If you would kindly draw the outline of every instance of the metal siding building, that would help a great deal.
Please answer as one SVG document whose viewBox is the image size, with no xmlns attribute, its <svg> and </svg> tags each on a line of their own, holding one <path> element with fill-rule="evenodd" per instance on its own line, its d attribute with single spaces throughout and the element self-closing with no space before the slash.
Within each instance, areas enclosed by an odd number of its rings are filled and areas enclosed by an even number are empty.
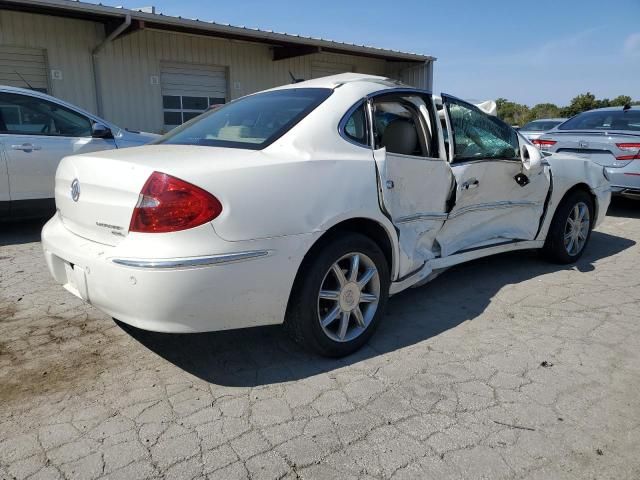
<svg viewBox="0 0 640 480">
<path fill-rule="evenodd" d="M 66 0 L 0 0 L 0 83 L 26 87 L 24 79 L 34 87 L 87 109 L 121 126 L 155 132 L 165 131 L 195 115 L 212 104 L 225 102 L 253 92 L 291 82 L 291 76 L 307 79 L 349 71 L 389 76 L 428 90 L 432 85 L 433 57 L 232 26 Z"/>
</svg>

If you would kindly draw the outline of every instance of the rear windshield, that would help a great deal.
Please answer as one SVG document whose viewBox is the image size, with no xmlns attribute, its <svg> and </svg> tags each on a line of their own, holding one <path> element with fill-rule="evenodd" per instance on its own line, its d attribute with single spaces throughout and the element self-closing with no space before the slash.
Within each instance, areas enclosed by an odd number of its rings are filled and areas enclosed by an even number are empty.
<svg viewBox="0 0 640 480">
<path fill-rule="evenodd" d="M 534 131 L 545 132 L 549 130 L 563 122 L 560 121 L 539 120 L 537 121 L 533 121 L 526 124 L 519 129 L 522 131 Z"/>
<path fill-rule="evenodd" d="M 573 117 L 558 127 L 561 130 L 582 130 L 586 129 L 607 130 L 619 130 L 640 131 L 640 110 L 634 109 L 625 111 L 621 110 L 609 110 L 584 112 Z"/>
<path fill-rule="evenodd" d="M 214 146 L 250 149 L 262 149 L 284 134 L 330 96 L 333 90 L 321 88 L 300 88 L 279 90 L 247 96 L 232 102 L 220 108 L 206 112 L 163 136 L 155 143 Z"/>
</svg>

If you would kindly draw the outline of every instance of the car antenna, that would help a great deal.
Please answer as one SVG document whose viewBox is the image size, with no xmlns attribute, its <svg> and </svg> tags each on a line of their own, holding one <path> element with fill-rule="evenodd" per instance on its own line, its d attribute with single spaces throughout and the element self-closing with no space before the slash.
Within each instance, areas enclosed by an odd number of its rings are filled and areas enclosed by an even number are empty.
<svg viewBox="0 0 640 480">
<path fill-rule="evenodd" d="M 291 78 L 293 84 L 297 83 L 302 82 L 305 80 L 303 79 L 299 79 L 294 76 L 290 70 L 289 73 L 289 74 Z"/>
<path fill-rule="evenodd" d="M 29 89 L 34 90 L 34 89 L 24 77 L 16 70 L 13 71 L 20 77 L 20 78 L 28 87 Z"/>
<path fill-rule="evenodd" d="M 626 111 L 631 109 L 631 105 L 628 103 L 626 103 L 623 107 L 623 111 Z"/>
</svg>

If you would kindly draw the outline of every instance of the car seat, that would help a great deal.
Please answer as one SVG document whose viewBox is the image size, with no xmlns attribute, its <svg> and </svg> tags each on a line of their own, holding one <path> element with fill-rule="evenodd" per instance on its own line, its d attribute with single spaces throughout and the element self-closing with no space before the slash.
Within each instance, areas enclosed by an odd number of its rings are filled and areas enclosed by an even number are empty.
<svg viewBox="0 0 640 480">
<path fill-rule="evenodd" d="M 385 129 L 381 141 L 382 146 L 386 147 L 388 152 L 409 155 L 416 155 L 416 151 L 418 146 L 418 138 L 416 129 L 414 123 L 404 119 L 396 119 L 388 124 Z"/>
</svg>

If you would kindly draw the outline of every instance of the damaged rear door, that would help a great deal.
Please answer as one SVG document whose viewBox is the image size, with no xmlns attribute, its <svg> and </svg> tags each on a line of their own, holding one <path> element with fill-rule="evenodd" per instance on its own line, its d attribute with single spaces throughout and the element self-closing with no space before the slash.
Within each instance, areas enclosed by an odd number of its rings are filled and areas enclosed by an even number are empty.
<svg viewBox="0 0 640 480">
<path fill-rule="evenodd" d="M 414 91 L 396 92 L 380 95 L 369 100 L 369 114 L 373 128 L 374 156 L 380 177 L 381 205 L 396 227 L 399 237 L 399 278 L 421 269 L 425 262 L 437 256 L 437 246 L 434 241 L 447 216 L 446 207 L 453 183 L 453 176 L 444 155 L 440 156 L 438 131 L 436 125 L 436 116 L 430 95 Z"/>
<path fill-rule="evenodd" d="M 449 150 L 448 154 L 452 172 L 456 179 L 455 202 L 442 229 L 436 237 L 443 257 L 465 250 L 519 240 L 533 240 L 537 233 L 550 183 L 548 168 L 543 166 L 534 170 L 524 170 L 519 137 L 513 129 L 497 118 L 486 114 L 473 105 L 450 96 L 442 95 L 448 134 Z"/>
</svg>

